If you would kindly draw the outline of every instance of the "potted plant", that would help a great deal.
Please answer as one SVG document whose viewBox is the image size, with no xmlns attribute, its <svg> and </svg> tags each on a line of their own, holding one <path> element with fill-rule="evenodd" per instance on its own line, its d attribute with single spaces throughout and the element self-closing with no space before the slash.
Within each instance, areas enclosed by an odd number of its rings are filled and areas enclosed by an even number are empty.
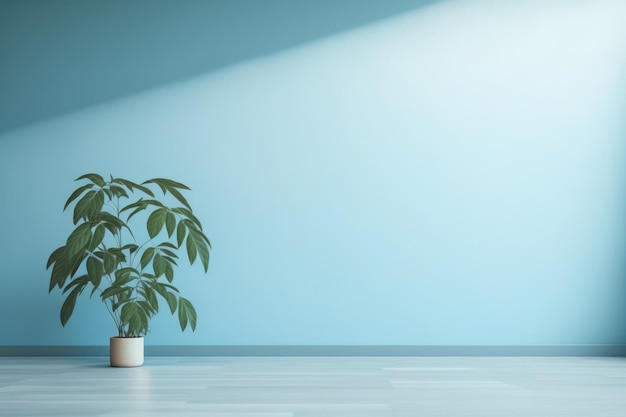
<svg viewBox="0 0 626 417">
<path fill-rule="evenodd" d="M 198 315 L 191 302 L 182 296 L 173 284 L 179 253 L 185 251 L 190 265 L 199 259 L 205 274 L 208 270 L 210 243 L 191 207 L 180 191 L 190 189 L 185 185 L 169 179 L 157 178 L 138 183 L 121 178 L 104 179 L 101 175 L 90 173 L 79 177 L 75 181 L 87 181 L 72 193 L 65 204 L 64 211 L 74 203 L 73 220 L 75 228 L 69 235 L 64 245 L 53 251 L 47 262 L 47 269 L 51 269 L 49 292 L 58 287 L 66 295 L 59 315 L 63 327 L 72 315 L 78 297 L 86 291 L 92 297 L 97 294 L 106 307 L 116 326 L 118 335 L 111 338 L 111 366 L 139 366 L 143 364 L 143 338 L 149 330 L 149 320 L 160 311 L 159 299 L 164 300 L 172 314 L 177 313 L 180 326 L 183 331 L 189 326 L 194 332 Z M 163 195 L 157 198 L 155 191 L 160 189 Z M 126 351 L 134 347 L 136 351 Z"/>
</svg>

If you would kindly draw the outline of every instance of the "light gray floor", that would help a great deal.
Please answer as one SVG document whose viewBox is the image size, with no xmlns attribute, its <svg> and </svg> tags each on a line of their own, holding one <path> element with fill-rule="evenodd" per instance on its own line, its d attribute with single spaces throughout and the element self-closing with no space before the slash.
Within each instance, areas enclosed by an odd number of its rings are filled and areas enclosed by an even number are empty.
<svg viewBox="0 0 626 417">
<path fill-rule="evenodd" d="M 626 358 L 524 357 L 187 357 L 148 357 L 143 368 L 111 369 L 105 357 L 81 358 L 54 357 L 44 358 L 0 357 L 0 416 L 104 416 L 109 417 L 144 416 L 269 417 L 406 417 L 410 416 L 551 417 L 626 417 Z"/>
</svg>

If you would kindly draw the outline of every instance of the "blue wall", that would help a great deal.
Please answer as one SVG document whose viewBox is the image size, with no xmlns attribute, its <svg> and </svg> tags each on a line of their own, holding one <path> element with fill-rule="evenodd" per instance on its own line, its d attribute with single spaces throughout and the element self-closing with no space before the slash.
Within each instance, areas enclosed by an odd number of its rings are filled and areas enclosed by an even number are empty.
<svg viewBox="0 0 626 417">
<path fill-rule="evenodd" d="M 182 268 L 177 272 L 178 287 L 195 303 L 199 316 L 197 332 L 180 333 L 175 319 L 164 313 L 154 321 L 148 345 L 301 344 L 361 345 L 484 344 L 502 345 L 626 343 L 625 229 L 626 195 L 625 126 L 626 90 L 626 9 L 615 2 L 502 2 L 489 6 L 473 1 L 445 1 L 294 47 L 9 131 L 0 134 L 0 176 L 3 180 L 0 244 L 3 290 L 0 294 L 0 345 L 102 345 L 116 330 L 99 301 L 82 300 L 65 329 L 59 323 L 60 293 L 48 294 L 47 257 L 71 231 L 71 217 L 60 210 L 74 186 L 73 179 L 87 171 L 139 179 L 168 176 L 192 186 L 190 200 L 214 245 L 208 277 L 195 268 Z"/>
</svg>

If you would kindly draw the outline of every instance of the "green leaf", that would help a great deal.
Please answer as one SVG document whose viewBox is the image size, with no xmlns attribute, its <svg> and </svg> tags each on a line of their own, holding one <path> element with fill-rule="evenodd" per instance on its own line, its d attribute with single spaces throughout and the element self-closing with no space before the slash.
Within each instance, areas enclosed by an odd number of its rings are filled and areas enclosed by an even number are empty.
<svg viewBox="0 0 626 417">
<path fill-rule="evenodd" d="M 61 246 L 54 251 L 53 252 L 48 259 L 46 269 L 49 269 L 51 265 L 59 260 L 63 259 L 65 256 L 65 246 Z"/>
<path fill-rule="evenodd" d="M 175 294 L 174 294 L 170 292 L 166 293 L 166 300 L 170 309 L 171 314 L 173 315 L 177 309 L 178 303 L 177 299 Z"/>
<path fill-rule="evenodd" d="M 87 275 L 80 275 L 82 276 L 78 277 L 70 282 L 63 290 L 64 294 L 68 292 L 73 288 L 77 286 L 80 286 L 85 287 L 90 281 L 89 276 Z"/>
<path fill-rule="evenodd" d="M 155 253 L 153 260 L 153 267 L 154 273 L 156 277 L 159 277 L 165 273 L 165 271 L 167 263 L 159 253 Z"/>
<path fill-rule="evenodd" d="M 83 285 L 74 288 L 68 296 L 64 302 L 61 309 L 60 316 L 62 326 L 66 326 L 65 325 L 71 316 L 74 310 L 78 295 L 83 291 L 84 287 Z"/>
<path fill-rule="evenodd" d="M 197 318 L 197 313 L 191 302 L 186 299 L 182 297 L 179 297 L 179 309 L 178 307 L 179 322 L 182 330 L 184 331 L 188 321 L 192 331 L 195 331 Z"/>
<path fill-rule="evenodd" d="M 70 257 L 68 257 L 68 261 L 70 269 L 70 276 L 74 276 L 80 267 L 87 256 L 88 255 L 86 251 L 80 251 L 79 253 Z"/>
<path fill-rule="evenodd" d="M 145 202 L 143 198 L 140 198 L 140 199 L 123 207 L 120 211 L 120 213 L 129 210 L 133 208 L 140 208 L 144 209 L 148 206 L 146 202 Z"/>
<path fill-rule="evenodd" d="M 186 328 L 188 323 L 188 316 L 186 310 L 186 306 L 183 302 L 183 298 L 181 296 L 179 299 L 178 312 L 178 316 L 181 329 L 183 332 Z"/>
<path fill-rule="evenodd" d="M 119 280 L 123 280 L 130 276 L 135 270 L 133 268 L 129 267 L 125 267 L 115 271 L 115 277 L 116 281 Z"/>
<path fill-rule="evenodd" d="M 101 190 L 96 193 L 93 199 L 91 199 L 89 212 L 90 216 L 91 217 L 101 212 L 104 204 L 104 192 Z"/>
<path fill-rule="evenodd" d="M 182 222 L 186 225 L 187 229 L 191 232 L 195 232 L 196 236 L 200 238 L 206 242 L 209 248 L 211 247 L 210 241 L 202 231 L 202 229 L 198 228 L 192 221 L 187 219 L 184 219 L 180 221 Z"/>
<path fill-rule="evenodd" d="M 101 276 L 94 280 L 92 280 L 92 283 L 93 287 L 90 294 L 90 298 L 92 297 L 94 293 L 98 290 L 102 279 L 102 276 Z"/>
<path fill-rule="evenodd" d="M 125 286 L 129 284 L 138 279 L 138 275 L 128 274 L 129 275 L 124 275 L 119 278 L 118 278 L 114 281 L 114 285 L 117 286 Z"/>
<path fill-rule="evenodd" d="M 165 268 L 165 276 L 167 280 L 171 283 L 173 281 L 174 277 L 174 271 L 171 263 L 166 263 Z"/>
<path fill-rule="evenodd" d="M 76 228 L 69 236 L 66 244 L 67 252 L 70 257 L 80 252 L 85 250 L 86 246 L 90 240 L 92 236 L 91 228 L 89 223 L 83 223 Z"/>
<path fill-rule="evenodd" d="M 145 209 L 149 206 L 157 206 L 155 207 L 166 208 L 160 201 L 152 199 L 147 200 L 140 198 L 139 200 L 124 207 L 119 211 L 122 212 L 135 208 L 138 208 L 129 217 L 129 218 L 137 212 Z"/>
<path fill-rule="evenodd" d="M 121 187 L 112 185 L 111 184 L 110 189 L 111 193 L 117 197 L 119 198 L 122 197 L 129 198 L 129 196 L 125 189 Z"/>
<path fill-rule="evenodd" d="M 126 187 L 132 192 L 134 188 L 138 189 L 154 198 L 154 195 L 150 189 L 141 185 L 125 179 L 120 178 L 116 178 L 111 181 L 114 183 L 122 184 Z"/>
<path fill-rule="evenodd" d="M 88 246 L 89 251 L 94 251 L 102 242 L 104 238 L 106 232 L 106 228 L 103 224 L 99 224 L 93 231 L 93 233 L 92 237 Z"/>
<path fill-rule="evenodd" d="M 87 270 L 88 275 L 94 286 L 98 286 L 102 277 L 104 273 L 104 267 L 101 261 L 91 255 L 87 260 L 86 264 Z"/>
<path fill-rule="evenodd" d="M 107 223 L 102 223 L 107 230 L 113 235 L 117 235 L 118 231 L 119 233 L 119 228 L 113 224 L 111 223 L 105 222 Z"/>
<path fill-rule="evenodd" d="M 208 270 L 209 257 L 210 257 L 208 245 L 202 237 L 202 233 L 196 230 L 190 230 L 188 236 L 187 235 L 186 247 L 190 263 L 191 265 L 195 260 L 197 255 L 199 255 L 205 274 Z"/>
<path fill-rule="evenodd" d="M 129 221 L 130 221 L 132 217 L 133 217 L 138 213 L 146 209 L 146 207 L 139 207 L 134 210 L 134 211 L 129 214 L 126 220 Z"/>
<path fill-rule="evenodd" d="M 149 324 L 148 323 L 148 313 L 144 309 L 140 309 L 135 317 L 135 320 L 129 324 L 129 329 L 133 329 L 131 331 L 133 335 L 144 335 L 147 333 Z"/>
<path fill-rule="evenodd" d="M 73 220 L 74 224 L 77 224 L 80 219 L 91 219 L 99 213 L 101 212 L 104 204 L 104 194 L 102 190 L 98 191 L 90 190 L 78 201 L 74 209 Z"/>
<path fill-rule="evenodd" d="M 110 223 L 114 225 L 115 225 L 116 228 L 120 229 L 125 226 L 126 226 L 126 223 L 116 216 L 112 214 L 105 211 L 101 211 L 103 212 L 98 213 L 97 218 L 99 220 L 106 223 Z"/>
<path fill-rule="evenodd" d="M 146 300 L 149 304 L 152 310 L 157 314 L 159 309 L 158 300 L 154 291 L 149 285 L 144 283 L 144 287 L 145 297 Z"/>
<path fill-rule="evenodd" d="M 149 317 L 153 316 L 156 312 L 150 304 L 149 302 L 142 300 L 138 300 L 137 303 L 145 313 L 146 316 Z"/>
<path fill-rule="evenodd" d="M 139 302 L 130 301 L 125 304 L 122 307 L 120 318 L 123 324 L 128 325 L 127 332 L 129 336 L 138 336 L 147 333 L 148 327 L 148 314 Z"/>
<path fill-rule="evenodd" d="M 160 248 L 166 247 L 174 250 L 178 249 L 178 247 L 170 242 L 166 241 L 163 242 L 157 245 Z"/>
<path fill-rule="evenodd" d="M 175 287 L 173 285 L 162 283 L 160 283 L 160 285 L 169 290 L 175 293 L 179 293 L 179 290 Z"/>
<path fill-rule="evenodd" d="M 191 210 L 191 207 L 187 201 L 181 193 L 175 188 L 167 188 L 170 193 L 182 204 Z"/>
<path fill-rule="evenodd" d="M 146 268 L 146 267 L 152 260 L 155 253 L 155 249 L 152 247 L 150 247 L 146 249 L 142 255 L 140 262 L 141 268 L 142 270 Z"/>
<path fill-rule="evenodd" d="M 123 250 L 129 250 L 129 253 L 132 254 L 138 250 L 138 245 L 134 244 L 126 244 L 120 249 Z"/>
<path fill-rule="evenodd" d="M 189 204 L 182 194 L 177 190 L 180 189 L 190 190 L 190 188 L 183 184 L 172 180 L 161 178 L 156 178 L 144 182 L 144 184 L 149 183 L 154 183 L 158 185 L 162 189 L 164 193 L 168 192 L 181 203 L 189 209 L 192 210 Z"/>
<path fill-rule="evenodd" d="M 54 251 L 49 258 L 46 270 L 53 266 L 51 273 L 49 288 L 50 293 L 55 286 L 62 287 L 66 279 L 69 275 L 69 264 L 67 260 L 66 254 L 66 250 L 65 246 L 61 246 Z"/>
<path fill-rule="evenodd" d="M 192 236 L 198 253 L 200 257 L 205 273 L 208 271 L 208 267 L 210 256 L 209 250 L 210 246 L 206 237 L 202 232 L 197 229 L 193 229 L 189 231 L 189 235 Z"/>
<path fill-rule="evenodd" d="M 197 249 L 195 239 L 193 234 L 189 233 L 187 237 L 186 243 L 186 247 L 189 261 L 192 266 L 197 256 Z"/>
<path fill-rule="evenodd" d="M 95 184 L 103 188 L 106 184 L 103 178 L 103 177 L 98 174 L 92 173 L 88 173 L 90 174 L 85 174 L 77 178 L 75 181 L 78 181 L 84 179 L 88 179 Z"/>
<path fill-rule="evenodd" d="M 94 184 L 87 184 L 80 187 L 73 192 L 66 202 L 63 211 L 65 211 L 70 204 L 85 191 L 92 188 Z"/>
<path fill-rule="evenodd" d="M 172 212 L 174 212 L 181 215 L 190 220 L 201 230 L 202 230 L 202 226 L 200 221 L 193 213 L 190 209 L 182 207 L 172 208 Z"/>
<path fill-rule="evenodd" d="M 94 293 L 100 288 L 98 288 L 99 284 L 98 282 L 98 286 L 94 286 L 92 289 L 91 293 L 90 294 L 90 298 L 92 298 Z"/>
<path fill-rule="evenodd" d="M 79 200 L 74 208 L 73 217 L 73 223 L 76 225 L 81 218 L 86 218 L 89 216 L 91 208 L 91 201 L 94 199 L 98 192 L 95 190 L 90 190 Z"/>
<path fill-rule="evenodd" d="M 166 255 L 173 258 L 178 258 L 178 255 L 174 252 L 168 249 L 159 248 L 159 252 L 162 254 Z"/>
<path fill-rule="evenodd" d="M 187 186 L 179 182 L 174 181 L 174 180 L 162 178 L 154 178 L 143 182 L 145 183 L 142 184 L 150 183 L 154 183 L 160 186 L 162 186 L 168 188 L 178 188 L 182 189 L 189 190 L 191 189 Z"/>
<path fill-rule="evenodd" d="M 168 304 L 171 314 L 174 314 L 177 308 L 177 300 L 176 295 L 168 291 L 168 287 L 174 288 L 177 293 L 177 291 L 174 287 L 154 281 L 151 286 L 161 295 L 161 297 L 165 299 Z"/>
<path fill-rule="evenodd" d="M 196 248 L 198 252 L 203 268 L 206 274 L 208 272 L 208 268 L 210 257 L 209 249 L 205 241 L 201 239 L 196 239 Z"/>
<path fill-rule="evenodd" d="M 177 230 L 177 242 L 179 248 L 182 244 L 185 238 L 187 233 L 187 229 L 184 223 L 182 221 L 178 223 Z"/>
<path fill-rule="evenodd" d="M 131 282 L 139 277 L 139 273 L 135 268 L 125 267 L 127 268 L 122 268 L 116 271 L 115 272 L 115 277 L 114 286 L 122 286 L 127 284 Z"/>
<path fill-rule="evenodd" d="M 132 293 L 132 289 L 128 287 L 126 287 L 123 289 L 125 290 L 118 293 L 115 298 L 115 302 L 112 303 L 112 310 L 113 312 L 117 312 L 118 308 L 120 307 L 129 301 L 131 297 Z"/>
<path fill-rule="evenodd" d="M 130 291 L 130 288 L 126 287 L 108 287 L 102 292 L 101 297 L 103 301 L 107 299 L 108 298 L 118 295 L 125 292 Z"/>
<path fill-rule="evenodd" d="M 69 265 L 65 259 L 61 259 L 56 261 L 52 270 L 49 288 L 50 293 L 54 287 L 62 288 L 66 281 L 69 276 Z"/>
<path fill-rule="evenodd" d="M 173 233 L 176 228 L 176 218 L 174 214 L 170 211 L 166 212 L 165 220 L 168 237 L 171 237 Z"/>
<path fill-rule="evenodd" d="M 112 247 L 107 249 L 107 252 L 111 253 L 111 255 L 115 256 L 118 260 L 123 261 L 127 260 L 126 259 L 126 256 L 122 250 L 121 248 Z M 100 257 L 103 258 L 103 257 L 104 256 Z"/>
<path fill-rule="evenodd" d="M 158 200 L 154 199 L 143 200 L 148 205 L 150 205 L 162 208 L 166 208 L 166 207 L 163 203 Z"/>
<path fill-rule="evenodd" d="M 117 260 L 118 258 L 110 251 L 106 251 L 104 254 L 104 273 L 108 275 L 112 273 L 115 269 L 117 265 Z"/>
<path fill-rule="evenodd" d="M 176 266 L 178 265 L 175 259 L 171 257 L 166 255 L 162 255 L 163 258 L 169 263 Z"/>
<path fill-rule="evenodd" d="M 67 279 L 74 276 L 82 263 L 86 256 L 85 251 L 72 257 L 68 256 L 67 252 L 67 248 L 64 246 L 57 249 L 53 254 L 49 260 L 49 266 L 52 266 L 51 279 L 50 278 L 49 293 L 57 285 L 59 289 L 63 288 Z"/>
<path fill-rule="evenodd" d="M 128 302 L 122 306 L 121 314 L 120 318 L 123 323 L 129 323 L 138 312 L 139 308 L 137 304 L 134 302 Z"/>
<path fill-rule="evenodd" d="M 150 238 L 153 238 L 159 234 L 165 223 L 165 218 L 167 213 L 167 209 L 159 208 L 150 214 L 147 223 L 147 228 Z"/>
</svg>

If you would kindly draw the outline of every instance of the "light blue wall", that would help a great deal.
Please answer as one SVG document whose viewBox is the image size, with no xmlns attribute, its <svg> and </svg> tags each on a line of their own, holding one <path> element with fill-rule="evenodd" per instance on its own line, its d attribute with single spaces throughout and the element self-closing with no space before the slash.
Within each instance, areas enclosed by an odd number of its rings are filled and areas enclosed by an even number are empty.
<svg viewBox="0 0 626 417">
<path fill-rule="evenodd" d="M 626 343 L 625 321 L 626 141 L 626 8 L 619 2 L 443 2 L 286 50 L 1 134 L 0 138 L 1 218 L 0 246 L 3 286 L 0 296 L 0 345 L 102 345 L 116 330 L 98 300 L 81 302 L 65 329 L 59 324 L 60 293 L 48 294 L 47 256 L 63 242 L 72 224 L 69 214 L 60 212 L 77 176 L 90 171 L 142 180 L 155 176 L 171 177 L 192 186 L 190 200 L 214 245 L 208 277 L 195 268 L 182 268 L 177 275 L 179 288 L 195 303 L 199 316 L 197 332 L 181 334 L 174 319 L 165 313 L 155 321 L 147 343 L 157 345 L 263 345 L 584 344 Z"/>
</svg>

